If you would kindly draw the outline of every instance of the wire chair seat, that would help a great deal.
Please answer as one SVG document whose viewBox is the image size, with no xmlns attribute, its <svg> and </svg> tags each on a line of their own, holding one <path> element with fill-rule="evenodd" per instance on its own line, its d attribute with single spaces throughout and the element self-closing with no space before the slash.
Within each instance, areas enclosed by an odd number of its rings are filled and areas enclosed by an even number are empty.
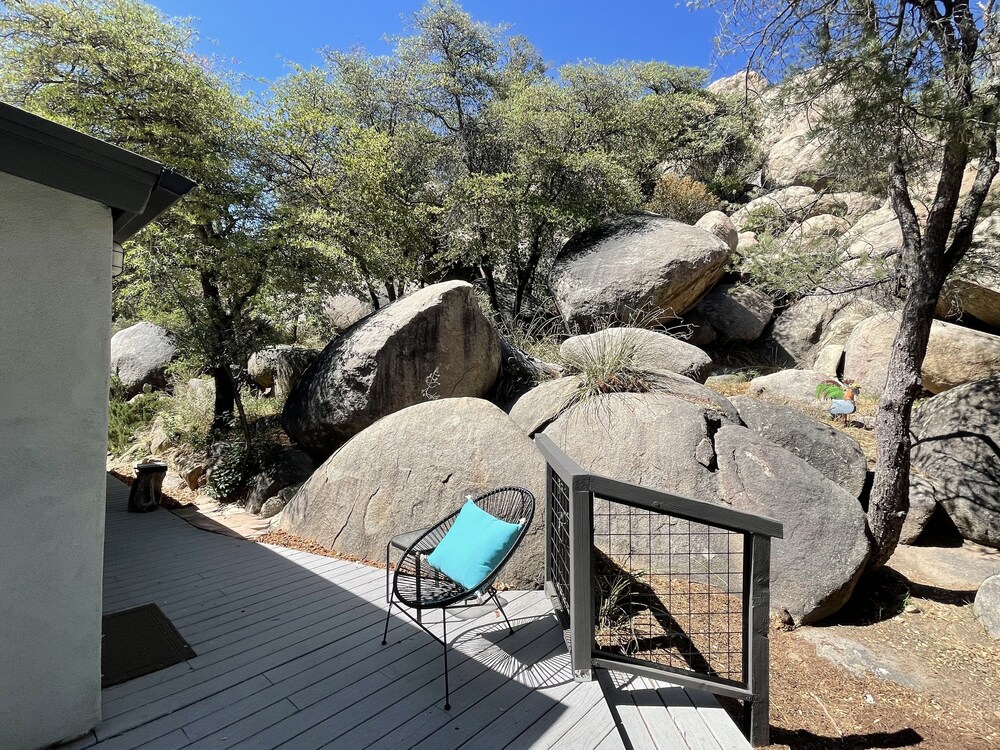
<svg viewBox="0 0 1000 750">
<path fill-rule="evenodd" d="M 463 603 L 477 596 L 479 605 L 487 598 L 494 600 L 512 633 L 512 628 L 493 585 L 497 577 L 516 551 L 528 530 L 534 514 L 535 498 L 529 490 L 518 487 L 502 487 L 486 493 L 472 500 L 480 509 L 501 520 L 521 526 L 509 548 L 499 563 L 475 586 L 467 587 L 453 580 L 430 565 L 427 559 L 454 524 L 460 509 L 433 525 L 415 539 L 403 554 L 393 575 L 391 592 L 382 643 L 386 644 L 389 620 L 394 605 L 398 605 L 401 612 L 443 645 L 445 650 L 445 708 L 449 709 L 447 654 L 447 633 L 444 609 L 455 606 L 468 606 Z M 441 609 L 444 637 L 440 638 L 424 626 L 419 616 L 420 612 L 427 609 Z M 413 617 L 404 607 L 418 611 L 418 617 Z"/>
</svg>

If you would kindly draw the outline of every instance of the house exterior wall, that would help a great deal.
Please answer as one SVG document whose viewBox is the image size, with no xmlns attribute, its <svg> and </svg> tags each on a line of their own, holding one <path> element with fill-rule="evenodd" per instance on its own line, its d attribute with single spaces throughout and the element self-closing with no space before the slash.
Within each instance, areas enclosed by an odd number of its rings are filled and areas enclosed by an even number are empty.
<svg viewBox="0 0 1000 750">
<path fill-rule="evenodd" d="M 10 750 L 30 750 L 84 733 L 100 721 L 100 659 L 111 282 L 112 216 L 104 205 L 0 172 L 0 603 L 0 747 Z"/>
</svg>

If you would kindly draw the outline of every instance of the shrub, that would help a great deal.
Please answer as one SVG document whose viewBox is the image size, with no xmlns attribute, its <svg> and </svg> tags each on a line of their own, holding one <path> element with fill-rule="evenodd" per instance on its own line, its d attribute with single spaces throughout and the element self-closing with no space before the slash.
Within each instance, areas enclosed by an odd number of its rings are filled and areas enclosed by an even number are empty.
<svg viewBox="0 0 1000 750">
<path fill-rule="evenodd" d="M 705 214 L 720 208 L 722 202 L 704 184 L 688 177 L 678 176 L 668 172 L 661 176 L 654 190 L 653 196 L 646 208 L 650 211 L 692 225 Z"/>
<path fill-rule="evenodd" d="M 206 432 L 206 441 L 215 439 L 214 443 L 207 447 L 210 468 L 208 473 L 205 493 L 223 502 L 234 502 L 242 499 L 255 477 L 272 463 L 283 445 L 283 433 L 276 412 L 280 412 L 280 401 L 276 406 L 274 398 L 251 397 L 245 389 L 240 389 L 248 421 L 248 431 L 244 432 L 240 429 L 238 421 L 234 420 L 231 433 L 224 437 L 212 432 Z"/>
<path fill-rule="evenodd" d="M 141 393 L 131 401 L 126 401 L 120 381 L 113 381 L 111 387 L 111 396 L 109 404 L 108 452 L 116 456 L 122 455 L 135 441 L 136 433 L 148 427 L 159 413 L 161 405 L 159 396 L 154 393 Z"/>
<path fill-rule="evenodd" d="M 742 232 L 754 232 L 759 236 L 768 235 L 773 237 L 779 235 L 788 229 L 791 224 L 791 220 L 776 204 L 769 202 L 753 208 L 749 213 L 743 223 Z"/>
<path fill-rule="evenodd" d="M 577 392 L 572 396 L 568 405 L 609 393 L 644 393 L 654 389 L 655 375 L 641 366 L 642 356 L 642 343 L 636 336 L 624 335 L 623 336 L 592 339 L 580 352 L 565 360 L 565 365 L 581 377 L 581 384 Z"/>
</svg>

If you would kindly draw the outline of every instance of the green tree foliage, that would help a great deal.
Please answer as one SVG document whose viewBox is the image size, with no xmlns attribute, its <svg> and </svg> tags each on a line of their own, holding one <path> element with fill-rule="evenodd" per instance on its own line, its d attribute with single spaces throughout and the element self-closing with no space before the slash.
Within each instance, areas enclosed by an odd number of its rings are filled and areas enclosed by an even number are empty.
<svg viewBox="0 0 1000 750">
<path fill-rule="evenodd" d="M 433 209 L 426 149 L 434 146 L 427 133 L 402 111 L 409 93 L 390 90 L 398 84 L 394 76 L 405 74 L 393 61 L 330 53 L 328 70 L 300 69 L 273 85 L 271 106 L 266 116 L 265 155 L 276 201 L 275 226 L 287 243 L 301 252 L 317 254 L 320 263 L 338 269 L 353 284 L 368 293 L 377 306 L 381 291 L 393 300 L 409 281 L 422 277 L 429 252 Z"/>
<path fill-rule="evenodd" d="M 390 300 L 410 281 L 430 281 L 447 274 L 482 279 L 494 308 L 518 317 L 563 240 L 612 214 L 635 210 L 645 203 L 654 167 L 666 158 L 700 178 L 730 191 L 729 177 L 752 157 L 748 123 L 735 107 L 703 91 L 704 71 L 657 63 L 577 64 L 550 75 L 527 40 L 474 20 L 451 0 L 433 0 L 413 18 L 409 35 L 398 37 L 393 56 L 328 52 L 322 69 L 298 70 L 275 86 L 270 146 L 285 235 L 349 261 L 356 285 L 375 297 L 384 289 Z"/>
<path fill-rule="evenodd" d="M 0 96 L 10 102 L 166 164 L 199 183 L 194 192 L 131 243 L 126 254 L 126 272 L 115 283 L 115 312 L 124 318 L 144 317 L 164 322 L 179 334 L 187 352 L 215 374 L 217 427 L 232 419 L 238 393 L 231 368 L 244 366 L 249 352 L 274 336 L 273 321 L 282 317 L 282 303 L 302 288 L 300 270 L 312 266 L 309 257 L 286 247 L 272 231 L 266 181 L 259 166 L 260 129 L 249 102 L 235 92 L 231 80 L 193 52 L 196 34 L 187 22 L 166 18 L 155 9 L 136 0 L 6 0 L 0 11 Z"/>
<path fill-rule="evenodd" d="M 565 238 L 612 215 L 637 209 L 651 197 L 657 165 L 664 162 L 730 199 L 753 152 L 743 110 L 704 91 L 705 72 L 656 62 L 583 63 L 549 71 L 527 40 L 471 18 L 452 0 L 429 0 L 389 56 L 327 51 L 316 69 L 294 68 L 258 102 L 238 93 L 238 80 L 193 51 L 198 37 L 189 22 L 168 18 L 139 0 L 6 0 L 0 7 L 0 97 L 159 161 L 199 182 L 196 190 L 129 245 L 126 272 L 116 283 L 115 308 L 121 318 L 153 318 L 179 333 L 188 357 L 216 376 L 216 422 L 222 426 L 241 406 L 236 379 L 250 352 L 285 335 L 298 315 L 343 287 L 391 301 L 410 286 L 451 277 L 481 280 L 497 313 L 526 317 L 537 286 Z"/>
</svg>

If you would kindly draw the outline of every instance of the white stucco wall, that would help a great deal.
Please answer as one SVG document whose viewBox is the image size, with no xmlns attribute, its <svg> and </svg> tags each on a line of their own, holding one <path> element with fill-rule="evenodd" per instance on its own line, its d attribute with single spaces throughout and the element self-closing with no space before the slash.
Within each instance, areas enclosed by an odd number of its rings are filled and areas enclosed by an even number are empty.
<svg viewBox="0 0 1000 750">
<path fill-rule="evenodd" d="M 33 749 L 86 732 L 100 720 L 100 652 L 111 277 L 112 218 L 108 207 L 0 172 L 0 747 L 9 750 Z"/>
</svg>

